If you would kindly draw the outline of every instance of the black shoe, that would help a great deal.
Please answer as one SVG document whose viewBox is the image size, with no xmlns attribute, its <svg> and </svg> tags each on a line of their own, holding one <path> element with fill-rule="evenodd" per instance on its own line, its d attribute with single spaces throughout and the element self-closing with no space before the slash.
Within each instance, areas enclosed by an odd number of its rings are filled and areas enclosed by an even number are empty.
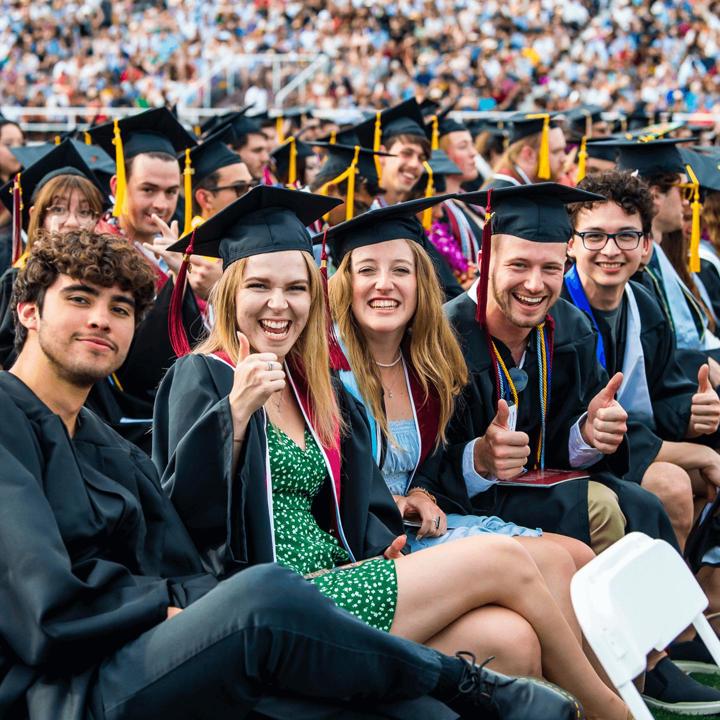
<svg viewBox="0 0 720 720">
<path fill-rule="evenodd" d="M 668 654 L 675 665 L 686 673 L 703 673 L 713 675 L 720 675 L 720 669 L 709 652 L 702 640 L 697 635 L 693 640 L 684 642 L 673 643 L 668 650 Z"/>
<path fill-rule="evenodd" d="M 680 715 L 709 715 L 720 713 L 720 691 L 703 685 L 684 673 L 668 658 L 663 658 L 652 671 L 646 672 L 645 687 L 643 696 L 648 706 L 656 708 L 661 708 Z"/>
<path fill-rule="evenodd" d="M 510 677 L 493 671 L 485 667 L 492 657 L 478 667 L 474 654 L 462 652 L 456 655 L 465 665 L 458 687 L 458 695 L 447 704 L 464 718 L 496 718 L 503 720 L 583 720 L 585 715 L 578 701 L 572 696 L 557 686 L 540 679 L 525 677 Z"/>
</svg>

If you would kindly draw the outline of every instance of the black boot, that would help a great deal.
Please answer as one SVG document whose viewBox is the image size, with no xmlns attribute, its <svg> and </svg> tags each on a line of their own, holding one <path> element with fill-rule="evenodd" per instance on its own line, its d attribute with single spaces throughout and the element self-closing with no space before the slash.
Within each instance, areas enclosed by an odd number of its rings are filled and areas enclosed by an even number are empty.
<svg viewBox="0 0 720 720">
<path fill-rule="evenodd" d="M 446 702 L 454 710 L 467 720 L 481 718 L 495 718 L 502 720 L 583 720 L 585 715 L 578 701 L 571 695 L 557 686 L 540 679 L 525 677 L 511 677 L 493 671 L 485 667 L 492 657 L 480 665 L 476 664 L 475 656 L 467 651 L 456 654 L 465 664 L 456 697 Z"/>
</svg>

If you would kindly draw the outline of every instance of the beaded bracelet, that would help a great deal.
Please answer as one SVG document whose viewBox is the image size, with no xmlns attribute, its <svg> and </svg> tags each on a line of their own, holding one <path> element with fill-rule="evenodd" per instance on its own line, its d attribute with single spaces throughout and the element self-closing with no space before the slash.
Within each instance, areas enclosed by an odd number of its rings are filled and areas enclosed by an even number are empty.
<svg viewBox="0 0 720 720">
<path fill-rule="evenodd" d="M 428 497 L 433 503 L 437 504 L 435 496 L 423 488 L 419 487 L 413 487 L 407 494 L 408 496 L 414 493 L 421 493 Z"/>
</svg>

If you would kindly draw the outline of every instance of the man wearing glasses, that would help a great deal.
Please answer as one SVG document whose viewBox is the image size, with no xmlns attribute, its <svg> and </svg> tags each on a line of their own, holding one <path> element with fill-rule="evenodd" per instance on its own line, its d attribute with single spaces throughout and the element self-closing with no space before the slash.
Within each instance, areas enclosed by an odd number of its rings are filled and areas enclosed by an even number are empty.
<svg viewBox="0 0 720 720">
<path fill-rule="evenodd" d="M 579 203 L 570 208 L 574 234 L 568 245 L 568 253 L 575 262 L 565 278 L 564 296 L 587 313 L 595 326 L 598 340 L 596 352 L 599 361 L 611 376 L 622 371 L 624 379 L 617 398 L 629 415 L 627 438 L 630 446 L 630 469 L 625 478 L 637 482 L 660 498 L 670 518 L 682 549 L 693 524 L 693 499 L 713 495 L 720 484 L 720 457 L 711 448 L 687 441 L 716 432 L 720 420 L 720 400 L 709 382 L 707 364 L 700 367 L 697 384 L 687 377 L 676 360 L 672 330 L 656 301 L 641 285 L 631 280 L 648 251 L 654 212 L 652 193 L 642 181 L 626 172 L 613 171 L 585 178 L 579 187 L 608 197 L 606 202 Z"/>
</svg>

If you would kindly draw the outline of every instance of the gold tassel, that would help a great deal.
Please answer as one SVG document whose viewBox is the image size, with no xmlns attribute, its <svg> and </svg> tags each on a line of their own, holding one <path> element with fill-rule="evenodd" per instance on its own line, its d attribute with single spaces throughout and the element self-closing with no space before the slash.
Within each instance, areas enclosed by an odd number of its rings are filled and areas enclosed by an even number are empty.
<svg viewBox="0 0 720 720">
<path fill-rule="evenodd" d="M 86 145 L 91 145 L 92 143 L 92 139 L 90 134 L 88 131 L 84 131 L 83 136 L 84 134 L 84 141 Z"/>
<path fill-rule="evenodd" d="M 528 120 L 539 119 L 543 119 L 543 125 L 541 135 L 540 145 L 538 153 L 537 176 L 539 180 L 550 180 L 551 176 L 549 153 L 550 114 L 546 113 L 539 113 L 526 116 Z"/>
<path fill-rule="evenodd" d="M 189 233 L 192 229 L 192 176 L 194 172 L 191 162 L 190 149 L 185 149 L 185 163 L 183 172 L 184 186 L 184 225 L 183 234 Z"/>
<path fill-rule="evenodd" d="M 423 166 L 428 176 L 425 191 L 425 198 L 431 198 L 434 194 L 434 176 L 433 171 L 428 161 L 424 161 Z M 431 207 L 424 210 L 422 214 L 422 224 L 425 230 L 428 231 L 432 228 L 432 207 Z"/>
<path fill-rule="evenodd" d="M 346 202 L 346 213 L 345 217 L 346 221 L 352 219 L 354 215 L 354 203 L 355 187 L 357 171 L 357 166 L 361 147 L 356 145 L 353 159 L 349 169 Z"/>
<path fill-rule="evenodd" d="M 285 142 L 284 133 L 283 131 L 284 121 L 282 114 L 276 118 L 276 129 L 277 141 L 279 145 Z"/>
<path fill-rule="evenodd" d="M 686 165 L 686 170 L 691 182 L 693 186 L 693 199 L 691 205 L 692 215 L 692 219 L 690 243 L 689 269 L 691 273 L 698 273 L 701 269 L 700 255 L 699 253 L 701 236 L 700 217 L 702 209 L 702 205 L 700 201 L 700 186 L 697 178 L 690 165 Z"/>
<path fill-rule="evenodd" d="M 196 136 L 198 137 L 202 134 L 202 130 L 200 126 L 201 125 L 195 125 L 193 129 Z"/>
<path fill-rule="evenodd" d="M 379 110 L 376 114 L 374 129 L 373 146 L 373 150 L 376 154 L 380 149 L 382 142 L 382 134 L 381 113 Z M 382 177 L 382 165 L 379 156 L 375 154 L 374 159 L 376 170 L 378 177 L 378 181 L 380 181 Z"/>
<path fill-rule="evenodd" d="M 295 138 L 292 136 L 288 139 L 289 145 L 289 158 L 288 181 L 288 186 L 294 186 L 297 179 L 297 150 Z"/>
<path fill-rule="evenodd" d="M 336 144 L 337 132 L 336 130 L 333 130 L 330 135 L 329 144 L 332 145 Z"/>
<path fill-rule="evenodd" d="M 61 143 L 61 136 L 59 135 L 55 135 L 54 140 L 54 144 L 56 145 L 60 145 Z"/>
<path fill-rule="evenodd" d="M 578 154 L 578 163 L 576 179 L 576 184 L 586 177 L 586 163 L 588 155 L 587 150 L 587 136 L 583 136 Z"/>
<path fill-rule="evenodd" d="M 117 117 L 113 126 L 113 143 L 115 146 L 116 180 L 115 205 L 112 213 L 114 217 L 120 217 L 125 208 L 126 196 L 126 176 L 123 145 Z"/>
<path fill-rule="evenodd" d="M 433 115 L 431 119 L 432 128 L 431 145 L 431 150 L 434 151 L 439 149 L 439 121 L 437 115 Z"/>
</svg>

